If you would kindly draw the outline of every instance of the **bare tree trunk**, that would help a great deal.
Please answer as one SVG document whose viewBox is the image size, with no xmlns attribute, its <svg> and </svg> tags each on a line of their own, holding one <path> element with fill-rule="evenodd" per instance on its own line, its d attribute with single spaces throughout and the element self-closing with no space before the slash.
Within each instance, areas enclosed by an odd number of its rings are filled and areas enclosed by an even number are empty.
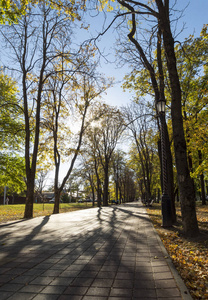
<svg viewBox="0 0 208 300">
<path fill-rule="evenodd" d="M 173 168 L 172 155 L 171 151 L 170 144 L 169 136 L 166 121 L 165 124 L 165 131 L 166 145 L 167 145 L 166 149 L 167 165 L 168 183 L 167 190 L 168 188 L 168 194 L 171 200 L 171 209 L 172 223 L 174 223 L 177 221 L 176 218 L 175 198 L 174 195 L 174 181 Z"/>
<path fill-rule="evenodd" d="M 25 210 L 24 214 L 24 218 L 32 218 L 33 216 L 33 208 L 34 196 L 34 192 L 35 180 L 31 177 L 33 176 L 28 176 L 27 179 L 27 184 L 26 201 Z"/>
<path fill-rule="evenodd" d="M 89 180 L 92 194 L 93 202 L 92 206 L 93 205 L 94 208 L 95 204 L 95 187 L 93 179 L 93 175 L 89 174 Z"/>
<path fill-rule="evenodd" d="M 104 177 L 104 183 L 103 198 L 103 206 L 108 206 L 108 196 L 109 192 L 108 190 L 109 186 L 108 188 L 109 184 L 109 175 L 108 168 L 109 170 L 108 163 L 109 162 L 106 162 L 104 172 L 105 172 Z"/>
<path fill-rule="evenodd" d="M 101 193 L 102 195 L 101 190 L 101 184 L 99 175 L 98 170 L 98 163 L 96 158 L 94 159 L 95 171 L 97 182 L 97 203 L 98 207 L 101 207 Z"/>
<path fill-rule="evenodd" d="M 54 205 L 53 214 L 58 214 L 59 212 L 59 207 L 60 199 L 61 191 L 57 188 L 55 188 L 54 191 L 54 199 L 55 197 Z"/>
<path fill-rule="evenodd" d="M 164 7 L 162 1 L 156 0 L 156 3 L 158 7 L 160 16 L 159 20 L 159 24 L 162 30 L 164 44 L 166 56 L 172 95 L 171 110 L 173 133 L 175 156 L 177 172 L 178 183 L 180 194 L 181 207 L 183 227 L 185 232 L 188 236 L 194 236 L 198 235 L 199 231 L 198 226 L 196 215 L 195 204 L 195 191 L 193 181 L 190 176 L 187 159 L 187 154 L 186 143 L 184 134 L 182 113 L 181 106 L 181 92 L 179 79 L 176 64 L 176 59 L 174 49 L 174 40 L 171 32 L 169 18 L 169 7 Z"/>
<path fill-rule="evenodd" d="M 204 179 L 204 175 L 202 172 L 200 175 L 201 188 L 202 204 L 202 205 L 206 205 L 205 189 Z M 202 161 L 202 154 L 201 150 L 198 151 L 199 161 L 199 165 L 201 165 Z"/>
</svg>

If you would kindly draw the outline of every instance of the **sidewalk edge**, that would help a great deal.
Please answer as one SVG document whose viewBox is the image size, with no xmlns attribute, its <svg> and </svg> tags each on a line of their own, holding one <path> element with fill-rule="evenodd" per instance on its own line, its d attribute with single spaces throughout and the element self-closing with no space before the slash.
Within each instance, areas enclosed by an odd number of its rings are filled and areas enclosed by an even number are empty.
<svg viewBox="0 0 208 300">
<path fill-rule="evenodd" d="M 190 294 L 190 293 L 183 280 L 178 272 L 171 259 L 166 249 L 159 236 L 159 235 L 154 227 L 153 223 L 152 222 L 150 218 L 150 221 L 152 225 L 153 229 L 156 234 L 158 242 L 164 255 L 164 256 L 168 257 L 167 260 L 168 264 L 176 282 L 179 289 L 181 293 L 182 299 L 185 300 L 193 300 L 193 299 Z"/>
</svg>

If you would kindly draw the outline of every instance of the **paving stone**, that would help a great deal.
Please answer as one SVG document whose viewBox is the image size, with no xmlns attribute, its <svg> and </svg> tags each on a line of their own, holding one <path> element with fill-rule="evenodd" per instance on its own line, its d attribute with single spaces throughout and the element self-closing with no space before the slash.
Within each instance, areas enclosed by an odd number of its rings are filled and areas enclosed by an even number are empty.
<svg viewBox="0 0 208 300">
<path fill-rule="evenodd" d="M 172 279 L 173 277 L 172 273 L 170 272 L 160 272 L 158 273 L 154 273 L 154 276 L 155 280 L 162 279 Z"/>
<path fill-rule="evenodd" d="M 111 297 L 119 297 L 121 298 L 126 297 L 130 297 L 131 299 L 132 293 L 132 289 L 122 288 L 124 289 L 120 288 L 112 288 L 110 294 Z"/>
<path fill-rule="evenodd" d="M 132 300 L 132 297 L 121 296 L 117 297 L 111 296 L 107 298 L 109 299 L 107 300 Z"/>
<path fill-rule="evenodd" d="M 73 264 L 76 265 L 83 265 L 81 266 L 86 265 L 90 262 L 89 258 L 88 260 L 84 259 L 80 259 L 79 257 L 79 259 L 75 260 Z"/>
<path fill-rule="evenodd" d="M 2 262 L 3 263 L 3 267 L 6 268 L 14 268 L 19 266 L 21 264 L 19 262 L 13 261 L 13 258 L 11 261 L 6 263 Z M 3 250 L 4 249 L 0 250 L 3 251 Z"/>
<path fill-rule="evenodd" d="M 93 283 L 92 282 L 92 286 L 99 287 L 111 287 L 113 282 L 113 279 L 95 279 Z"/>
<path fill-rule="evenodd" d="M 156 299 L 159 300 L 179 300 L 180 299 L 181 300 L 181 296 L 179 297 L 164 297 L 160 298 L 160 297 Z"/>
<path fill-rule="evenodd" d="M 8 275 L 6 274 L 12 275 L 10 274 L 15 275 L 20 275 L 28 270 L 29 269 L 23 268 L 13 268 L 11 269 L 10 269 L 4 273 L 4 274 Z"/>
<path fill-rule="evenodd" d="M 87 265 L 81 270 L 84 271 L 90 271 L 99 272 L 101 268 L 99 265 Z"/>
<path fill-rule="evenodd" d="M 133 280 L 135 276 L 136 275 L 132 272 L 118 272 L 116 275 L 116 279 L 131 280 Z"/>
<path fill-rule="evenodd" d="M 66 288 L 65 286 L 56 286 L 58 285 L 54 286 L 50 285 L 51 286 L 48 286 L 41 290 L 40 293 L 49 294 L 57 294 L 59 295 L 63 293 Z"/>
<path fill-rule="evenodd" d="M 152 259 L 151 265 L 153 266 L 151 267 L 162 266 L 167 266 L 167 262 L 164 260 L 160 260 Z"/>
<path fill-rule="evenodd" d="M 165 272 L 169 272 L 170 270 L 168 266 L 156 266 L 152 268 L 153 272 L 156 273 Z"/>
<path fill-rule="evenodd" d="M 44 287 L 43 285 L 27 285 L 23 287 L 18 291 L 21 293 L 38 293 L 45 288 Z"/>
<path fill-rule="evenodd" d="M 132 280 L 128 280 L 122 279 L 123 280 L 117 279 L 113 282 L 113 288 L 122 288 L 126 289 L 126 288 L 128 289 L 133 288 L 133 282 Z"/>
<path fill-rule="evenodd" d="M 0 267 L 0 274 L 3 274 L 7 271 L 11 270 L 11 268 Z"/>
<path fill-rule="evenodd" d="M 134 267 L 135 265 L 135 260 L 122 260 L 120 264 L 122 264 L 120 265 L 126 268 L 127 267 Z"/>
<path fill-rule="evenodd" d="M 12 292 L 0 291 L 0 298 L 1 300 L 5 300 L 9 298 L 11 296 L 12 296 L 13 293 Z"/>
<path fill-rule="evenodd" d="M 65 286 L 69 286 L 70 284 L 74 279 L 74 278 L 58 277 L 56 278 L 50 282 L 50 285 L 54 285 L 57 286 L 55 285 Z"/>
<path fill-rule="evenodd" d="M 118 266 L 103 266 L 100 270 L 104 272 L 114 272 L 118 270 Z"/>
<path fill-rule="evenodd" d="M 21 275 L 23 276 L 19 276 L 14 279 L 13 281 L 12 279 L 12 283 L 29 284 L 27 283 L 29 283 L 36 277 L 34 276 L 27 276 Z"/>
<path fill-rule="evenodd" d="M 99 279 L 110 279 L 115 277 L 116 276 L 116 272 L 111 272 L 113 271 L 109 272 L 101 271 L 97 274 L 96 278 Z"/>
<path fill-rule="evenodd" d="M 21 284 L 15 284 L 9 283 L 7 284 L 6 284 L 0 287 L 0 292 L 3 291 L 9 292 L 12 291 L 10 292 L 14 291 L 13 292 L 17 291 L 23 287 L 25 285 Z"/>
<path fill-rule="evenodd" d="M 37 295 L 32 299 L 37 300 L 55 300 L 59 299 L 59 295 L 47 294 L 41 294 Z M 72 300 L 72 298 L 69 299 Z M 79 300 L 81 299 L 76 299 Z"/>
<path fill-rule="evenodd" d="M 88 296 L 92 295 L 90 296 L 103 296 L 101 297 L 106 296 L 106 298 L 109 294 L 111 289 L 109 288 L 94 287 L 90 287 L 88 290 L 86 295 Z"/>
<path fill-rule="evenodd" d="M 108 297 L 96 296 L 98 295 L 94 296 L 90 295 L 91 296 L 85 296 L 81 299 L 84 300 L 108 300 Z"/>
<path fill-rule="evenodd" d="M 49 269 L 52 270 L 58 270 L 63 271 L 67 269 L 67 268 L 66 264 L 60 264 L 58 263 L 54 265 Z"/>
<path fill-rule="evenodd" d="M 30 284 L 34 284 L 35 286 L 35 284 L 40 285 L 47 285 L 52 282 L 53 278 L 54 277 L 40 277 L 42 276 L 35 278 L 34 280 L 30 282 Z"/>
<path fill-rule="evenodd" d="M 143 265 L 144 266 L 136 266 L 135 271 L 135 272 L 142 273 L 152 273 L 153 271 L 152 267 L 148 265 L 147 266 Z"/>
<path fill-rule="evenodd" d="M 95 278 L 98 273 L 99 272 L 93 271 L 84 271 L 86 270 L 82 271 L 77 275 L 77 277 L 81 277 L 86 278 L 84 277 L 89 278 Z"/>
<path fill-rule="evenodd" d="M 33 269 L 35 268 L 31 269 L 25 272 L 24 275 L 27 276 L 40 276 L 43 272 L 44 274 L 44 270 L 42 269 Z"/>
<path fill-rule="evenodd" d="M 17 267 L 21 268 L 30 269 L 36 266 L 36 263 L 34 262 L 26 262 L 22 263 Z"/>
<path fill-rule="evenodd" d="M 37 295 L 34 293 L 15 293 L 15 294 L 8 298 L 4 298 L 6 299 L 13 300 L 28 300 L 32 299 Z"/>
<path fill-rule="evenodd" d="M 94 279 L 95 278 L 80 277 L 79 278 L 75 278 L 70 285 L 73 286 L 90 286 Z"/>
<path fill-rule="evenodd" d="M 140 299 L 149 298 L 155 298 L 157 297 L 156 292 L 156 290 L 154 289 L 134 289 L 133 292 L 133 296 L 136 298 L 142 298 Z"/>
<path fill-rule="evenodd" d="M 40 269 L 45 270 L 50 269 L 51 266 L 52 268 L 53 264 L 45 263 L 40 263 L 33 268 L 35 269 Z"/>
<path fill-rule="evenodd" d="M 0 257 L 0 299 L 31 300 L 29 299 L 42 300 L 117 300 L 155 299 L 181 300 L 182 298 L 173 275 L 161 249 L 157 234 L 154 230 L 144 207 L 137 203 L 133 203 L 112 207 L 96 208 L 47 217 L 34 218 L 23 223 L 18 223 L 5 228 L 0 226 L 0 237 L 6 233 L 10 236 L 8 245 L 3 247 Z M 25 235 L 23 240 L 20 234 L 24 229 Z"/>
<path fill-rule="evenodd" d="M 180 297 L 180 293 L 178 289 L 176 288 L 169 288 L 165 289 L 157 289 L 157 297 L 162 297 L 160 298 L 164 297 L 168 298 L 169 297 Z"/>
<path fill-rule="evenodd" d="M 70 297 L 69 299 L 69 295 L 62 295 L 57 299 L 60 300 L 81 300 L 84 298 L 82 296 L 74 295 L 70 295 Z M 37 300 L 41 300 L 43 299 L 39 299 Z"/>
<path fill-rule="evenodd" d="M 86 291 L 87 293 L 88 287 L 84 287 L 76 286 L 77 287 L 73 286 L 71 286 L 67 288 L 64 292 L 64 294 L 71 295 L 85 295 Z"/>
<path fill-rule="evenodd" d="M 146 281 L 150 280 L 150 281 L 154 280 L 153 273 L 148 273 L 136 272 L 135 275 L 135 279 L 138 280 L 142 280 Z"/>
<path fill-rule="evenodd" d="M 79 270 L 73 271 L 65 271 L 67 270 L 63 271 L 63 272 L 59 274 L 59 278 L 60 277 L 74 278 L 81 272 Z"/>
<path fill-rule="evenodd" d="M 155 287 L 155 281 L 153 280 L 135 280 L 134 284 L 134 288 L 137 289 L 154 289 Z"/>
<path fill-rule="evenodd" d="M 74 264 L 70 265 L 65 271 L 79 271 L 83 270 L 83 269 L 85 266 L 78 264 L 80 265 Z"/>
<path fill-rule="evenodd" d="M 156 297 L 146 297 L 134 296 L 133 295 L 132 300 L 142 300 L 140 299 L 145 300 L 158 300 L 158 298 Z"/>
<path fill-rule="evenodd" d="M 148 261 L 137 261 L 136 264 L 136 269 L 139 269 L 143 267 L 152 267 L 150 260 Z"/>
<path fill-rule="evenodd" d="M 12 278 L 16 276 L 14 275 L 13 277 L 12 273 L 11 275 L 6 275 L 2 274 L 4 275 L 0 275 L 0 283 L 6 283 L 10 281 L 12 279 L 14 279 Z"/>
</svg>

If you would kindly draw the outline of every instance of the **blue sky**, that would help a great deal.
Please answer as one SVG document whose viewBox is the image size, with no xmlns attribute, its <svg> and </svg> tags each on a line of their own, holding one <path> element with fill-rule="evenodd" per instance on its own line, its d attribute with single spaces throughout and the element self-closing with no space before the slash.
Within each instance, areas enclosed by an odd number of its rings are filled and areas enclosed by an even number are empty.
<svg viewBox="0 0 208 300">
<path fill-rule="evenodd" d="M 195 34 L 195 37 L 199 36 L 201 30 L 204 24 L 208 23 L 208 0 L 191 0 L 189 5 L 184 13 L 184 16 L 180 20 L 178 24 L 178 33 L 183 26 L 183 23 L 186 23 L 184 31 L 176 38 L 181 41 L 182 41 L 191 34 Z M 107 64 L 103 59 L 100 71 L 108 77 L 115 77 L 116 81 L 121 81 L 126 73 L 130 72 L 127 66 L 120 69 L 116 68 L 116 65 L 113 63 L 114 57 L 113 43 L 114 45 L 116 37 L 111 29 L 100 40 L 99 45 L 101 51 L 105 50 L 105 54 L 109 52 L 109 58 L 112 62 Z M 133 95 L 127 92 L 123 92 L 121 86 L 122 85 L 118 83 L 113 87 L 108 90 L 107 94 L 103 96 L 103 100 L 104 100 L 109 104 L 115 106 L 119 106 L 128 104 Z M 91 31 L 93 36 L 100 32 L 103 23 L 103 19 L 101 15 L 97 17 L 88 19 L 91 25 L 88 32 L 84 31 L 80 37 L 83 41 L 90 37 L 88 35 Z M 178 0 L 179 5 L 176 6 L 180 9 L 188 5 L 188 0 Z M 53 177 L 54 173 L 50 172 L 50 177 L 47 184 L 51 185 L 53 182 Z M 63 165 L 60 174 L 61 179 L 65 174 L 66 170 Z M 171 0 L 172 2 L 175 0 Z"/>
<path fill-rule="evenodd" d="M 177 28 L 177 32 L 180 32 L 183 25 L 185 26 L 184 30 L 179 35 L 177 38 L 178 40 L 182 41 L 191 34 L 194 34 L 195 37 L 199 36 L 201 30 L 204 24 L 208 23 L 208 0 L 178 0 L 175 8 L 180 9 L 186 8 L 181 19 L 178 21 Z M 122 85 L 118 83 L 113 87 L 108 90 L 107 95 L 104 95 L 103 98 L 106 102 L 112 105 L 118 106 L 125 105 L 129 102 L 133 94 L 127 92 L 123 92 L 122 88 L 119 86 Z M 129 72 L 128 67 L 123 67 L 122 69 L 118 69 L 114 63 L 110 63 L 106 64 L 103 59 L 101 70 L 106 76 L 112 76 L 116 78 L 116 81 L 121 81 L 124 75 Z M 109 30 L 100 40 L 99 46 L 102 50 L 105 49 L 105 53 L 110 53 L 111 56 L 113 52 L 114 54 L 113 46 L 116 37 L 112 30 Z M 90 30 L 94 34 L 99 31 L 102 26 L 102 17 L 100 16 L 96 18 L 89 18 L 89 22 L 91 23 Z M 113 62 L 114 57 L 110 56 Z M 176 1 L 172 0 L 170 2 L 174 3 Z"/>
</svg>

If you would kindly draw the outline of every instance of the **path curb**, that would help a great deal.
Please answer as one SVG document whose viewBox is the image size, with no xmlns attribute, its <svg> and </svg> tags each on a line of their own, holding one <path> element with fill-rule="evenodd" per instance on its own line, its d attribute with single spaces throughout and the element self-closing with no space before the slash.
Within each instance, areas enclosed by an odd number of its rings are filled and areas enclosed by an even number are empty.
<svg viewBox="0 0 208 300">
<path fill-rule="evenodd" d="M 155 232 L 157 237 L 158 242 L 160 245 L 162 251 L 165 257 L 167 257 L 167 262 L 172 273 L 174 277 L 178 287 L 181 293 L 182 299 L 185 300 L 193 300 L 193 299 L 190 294 L 189 291 L 186 286 L 183 280 L 179 274 L 168 253 L 159 235 L 152 222 L 151 220 L 152 227 Z"/>
</svg>

